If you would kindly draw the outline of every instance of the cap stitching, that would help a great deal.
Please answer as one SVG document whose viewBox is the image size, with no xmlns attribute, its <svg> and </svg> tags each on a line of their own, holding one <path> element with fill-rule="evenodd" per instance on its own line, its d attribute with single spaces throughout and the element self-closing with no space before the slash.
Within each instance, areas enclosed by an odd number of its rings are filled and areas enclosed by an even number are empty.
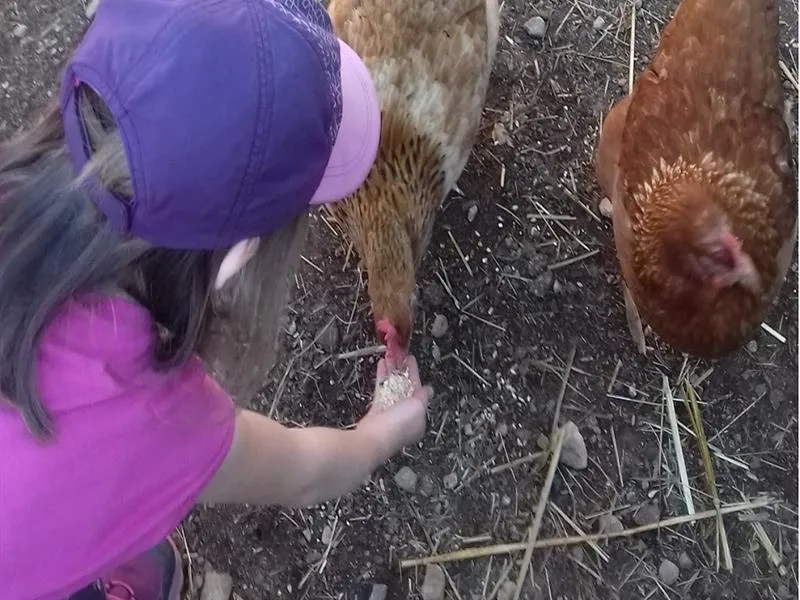
<svg viewBox="0 0 800 600">
<path fill-rule="evenodd" d="M 268 24 L 261 19 L 261 11 L 254 8 L 254 2 L 263 2 L 263 0 L 245 0 L 251 22 L 258 55 L 258 80 L 259 84 L 256 125 L 251 144 L 248 160 L 243 179 L 228 211 L 227 216 L 218 232 L 218 239 L 224 239 L 230 226 L 240 220 L 245 211 L 246 204 L 255 186 L 256 176 L 256 165 L 263 162 L 263 152 L 269 132 L 269 120 L 265 114 L 274 106 L 274 102 L 265 98 L 266 80 L 266 71 L 271 67 L 273 58 L 269 46 L 265 41 L 266 31 Z M 269 102 L 269 108 L 265 108 L 265 102 Z M 273 85 L 273 97 L 276 92 Z"/>
</svg>

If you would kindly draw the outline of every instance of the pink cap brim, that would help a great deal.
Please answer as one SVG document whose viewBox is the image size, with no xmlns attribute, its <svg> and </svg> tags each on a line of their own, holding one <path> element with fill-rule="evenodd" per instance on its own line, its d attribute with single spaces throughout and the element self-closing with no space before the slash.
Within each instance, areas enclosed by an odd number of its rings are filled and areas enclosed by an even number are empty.
<svg viewBox="0 0 800 600">
<path fill-rule="evenodd" d="M 341 200 L 356 191 L 365 180 L 375 160 L 380 138 L 380 105 L 372 79 L 367 68 L 353 49 L 340 40 L 342 92 L 342 118 L 335 144 L 320 185 L 311 200 L 311 204 L 324 204 Z"/>
</svg>

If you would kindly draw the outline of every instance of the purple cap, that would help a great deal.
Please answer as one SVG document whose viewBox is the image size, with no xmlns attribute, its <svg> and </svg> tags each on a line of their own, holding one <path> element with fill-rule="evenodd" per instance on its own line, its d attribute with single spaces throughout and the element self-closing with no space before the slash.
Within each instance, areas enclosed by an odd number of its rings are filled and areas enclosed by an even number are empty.
<svg viewBox="0 0 800 600">
<path fill-rule="evenodd" d="M 134 192 L 131 200 L 117 198 L 91 178 L 86 182 L 92 198 L 114 227 L 162 247 L 189 249 L 225 248 L 243 239 L 265 235 L 301 214 L 310 205 L 340 200 L 355 191 L 365 179 L 376 156 L 380 132 L 380 107 L 370 75 L 356 53 L 333 34 L 330 19 L 316 0 L 103 0 L 87 33 L 65 69 L 60 98 L 67 145 L 77 170 L 88 161 L 88 144 L 76 100 L 79 84 L 92 88 L 108 106 L 119 129 L 131 172 Z"/>
</svg>

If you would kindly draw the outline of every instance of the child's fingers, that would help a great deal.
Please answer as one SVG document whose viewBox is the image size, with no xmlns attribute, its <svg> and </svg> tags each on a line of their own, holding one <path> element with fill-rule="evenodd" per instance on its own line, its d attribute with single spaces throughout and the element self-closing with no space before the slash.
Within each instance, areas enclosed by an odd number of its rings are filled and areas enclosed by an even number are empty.
<svg viewBox="0 0 800 600">
<path fill-rule="evenodd" d="M 406 364 L 408 371 L 408 375 L 413 385 L 414 389 L 420 388 L 421 384 L 418 368 L 418 364 L 414 356 L 408 355 Z"/>
<path fill-rule="evenodd" d="M 426 409 L 430 401 L 433 397 L 434 392 L 432 387 L 429 385 L 425 385 L 416 390 L 411 397 L 417 399 L 422 402 Z"/>
</svg>

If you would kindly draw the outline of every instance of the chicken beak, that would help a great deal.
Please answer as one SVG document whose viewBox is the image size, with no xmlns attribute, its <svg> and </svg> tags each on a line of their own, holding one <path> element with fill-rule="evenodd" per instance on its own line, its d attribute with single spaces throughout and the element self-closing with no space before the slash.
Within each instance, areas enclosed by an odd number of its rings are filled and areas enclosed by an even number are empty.
<svg viewBox="0 0 800 600">
<path fill-rule="evenodd" d="M 761 294 L 761 278 L 752 260 L 746 253 L 738 252 L 736 255 L 736 261 L 735 265 L 730 271 L 723 275 L 717 276 L 714 280 L 714 285 L 718 289 L 735 285 L 739 285 L 756 295 Z"/>
<path fill-rule="evenodd" d="M 734 275 L 738 284 L 755 294 L 760 294 L 761 290 L 761 278 L 751 258 L 746 254 L 742 253 L 734 271 Z"/>
<path fill-rule="evenodd" d="M 739 242 L 732 234 L 723 235 L 722 242 L 729 251 L 734 263 L 733 267 L 728 274 L 722 277 L 721 283 L 728 286 L 739 285 L 757 295 L 761 293 L 761 278 L 755 265 L 749 255 L 743 251 Z"/>
</svg>

